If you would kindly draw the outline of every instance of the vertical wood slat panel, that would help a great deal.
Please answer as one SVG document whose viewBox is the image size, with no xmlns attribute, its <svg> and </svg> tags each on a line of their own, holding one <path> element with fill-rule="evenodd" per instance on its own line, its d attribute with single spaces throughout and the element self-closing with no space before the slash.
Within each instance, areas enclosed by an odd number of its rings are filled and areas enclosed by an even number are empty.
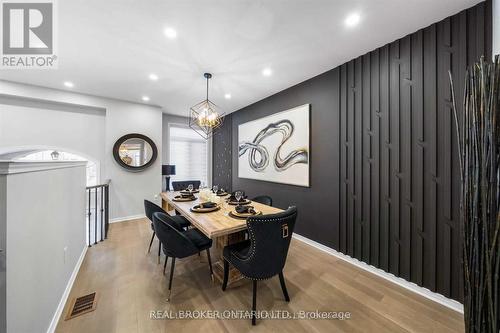
<svg viewBox="0 0 500 333">
<path fill-rule="evenodd" d="M 400 108 L 399 112 L 400 116 L 400 174 L 396 177 L 400 183 L 400 276 L 410 281 L 411 270 L 410 266 L 411 262 L 411 243 L 412 207 L 411 180 L 412 170 L 411 165 L 412 151 L 411 147 L 412 131 L 411 114 L 412 116 L 411 101 L 412 86 L 411 65 L 411 36 L 407 36 L 401 40 L 400 47 Z"/>
<path fill-rule="evenodd" d="M 354 133 L 355 146 L 354 151 L 354 181 L 354 209 L 353 213 L 354 217 L 354 255 L 358 260 L 362 260 L 363 243 L 362 240 L 363 232 L 362 219 L 363 171 L 363 141 L 364 135 L 363 126 L 362 97 L 363 93 L 362 78 L 363 65 L 360 57 L 354 60 L 355 67 L 354 72 L 354 86 L 353 90 L 354 94 L 354 110 L 355 114 Z"/>
<path fill-rule="evenodd" d="M 340 111 L 341 125 L 340 129 L 341 135 L 341 183 L 341 205 L 340 209 L 341 213 L 341 220 L 339 221 L 341 234 L 340 241 L 340 249 L 343 253 L 347 253 L 347 229 L 348 215 L 347 211 L 349 192 L 348 164 L 348 138 L 347 133 L 349 113 L 347 111 L 347 65 L 342 65 L 340 69 Z"/>
<path fill-rule="evenodd" d="M 391 236 L 390 220 L 391 222 L 391 202 L 390 179 L 391 175 L 390 164 L 391 157 L 390 142 L 390 107 L 389 103 L 390 93 L 390 84 L 389 80 L 390 66 L 390 57 L 389 46 L 387 45 L 380 50 L 380 83 L 379 87 L 380 91 L 381 127 L 380 133 L 381 139 L 381 209 L 380 232 L 380 267 L 388 272 L 389 270 Z"/>
<path fill-rule="evenodd" d="M 424 30 L 424 71 L 423 75 L 424 95 L 424 136 L 425 140 L 424 157 L 424 181 L 423 185 L 424 191 L 424 220 L 423 235 L 424 239 L 423 278 L 423 284 L 433 291 L 437 290 L 436 280 L 437 260 L 436 256 L 437 230 L 437 162 L 438 158 L 437 147 L 437 138 L 438 134 L 437 123 L 437 44 L 437 29 L 435 24 Z"/>
<path fill-rule="evenodd" d="M 411 230 L 411 281 L 419 285 L 423 284 L 423 276 L 424 240 L 423 236 L 424 226 L 424 180 L 425 178 L 424 151 L 426 143 L 424 133 L 424 82 L 423 78 L 424 72 L 424 53 L 424 31 L 420 31 L 412 35 L 411 46 L 411 54 L 412 92 L 411 96 L 412 110 L 411 118 L 412 124 L 411 146 L 412 156 L 411 194 L 412 198 L 412 212 L 411 217 L 412 221 Z"/>
<path fill-rule="evenodd" d="M 454 46 L 451 39 L 451 19 L 448 18 L 437 25 L 438 29 L 437 85 L 438 105 L 438 110 L 437 127 L 439 131 L 437 146 L 438 152 L 438 201 L 437 240 L 438 247 L 437 254 L 437 260 L 440 268 L 437 272 L 437 284 L 438 288 L 446 297 L 450 296 L 451 263 L 451 230 L 450 226 L 451 218 L 451 139 L 451 116 L 450 104 L 451 98 L 448 75 L 448 71 L 451 67 Z"/>
<path fill-rule="evenodd" d="M 370 264 L 378 267 L 380 264 L 380 219 L 381 193 L 380 187 L 381 173 L 381 158 L 380 153 L 382 140 L 380 132 L 381 126 L 380 91 L 380 50 L 374 50 L 370 56 L 370 97 L 372 133 L 371 140 L 371 146 L 372 160 L 370 178 L 371 176 L 370 197 L 370 243 L 371 247 L 370 252 Z"/>
<path fill-rule="evenodd" d="M 367 54 L 362 57 L 362 130 L 363 134 L 362 151 L 362 159 L 363 175 L 361 187 L 362 201 L 362 241 L 363 247 L 361 253 L 362 257 L 362 261 L 370 262 L 370 252 L 371 248 L 370 244 L 371 226 L 371 187 L 372 161 L 373 158 L 371 149 L 373 132 L 372 123 L 371 90 L 371 61 L 370 54 Z"/>
<path fill-rule="evenodd" d="M 355 132 L 356 117 L 355 110 L 355 63 L 354 60 L 347 64 L 348 72 L 347 89 L 348 93 L 347 108 L 347 112 L 349 115 L 347 127 L 348 129 L 348 140 L 349 144 L 348 149 L 348 166 L 349 182 L 348 205 L 347 210 L 348 218 L 348 243 L 347 252 L 350 256 L 354 257 L 355 226 L 356 224 L 354 210 L 355 212 L 355 157 L 356 143 L 354 134 Z"/>
<path fill-rule="evenodd" d="M 390 134 L 390 151 L 391 157 L 390 159 L 391 217 L 389 221 L 391 231 L 389 235 L 390 239 L 390 272 L 398 276 L 400 273 L 400 216 L 400 175 L 401 171 L 400 162 L 400 104 L 401 89 L 400 82 L 400 41 L 396 41 L 390 44 L 390 75 L 389 79 L 390 83 L 390 124 L 389 128 Z"/>
</svg>

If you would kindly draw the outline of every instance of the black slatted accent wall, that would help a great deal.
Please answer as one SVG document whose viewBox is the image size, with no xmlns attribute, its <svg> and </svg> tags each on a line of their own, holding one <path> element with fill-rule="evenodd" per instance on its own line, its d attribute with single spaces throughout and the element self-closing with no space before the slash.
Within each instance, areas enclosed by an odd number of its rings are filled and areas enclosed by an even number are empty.
<svg viewBox="0 0 500 333">
<path fill-rule="evenodd" d="M 451 103 L 448 70 L 452 71 L 456 86 L 457 101 L 461 104 L 466 66 L 478 60 L 481 55 L 490 56 L 492 39 L 491 4 L 487 1 L 348 62 L 324 74 L 295 86 L 232 114 L 232 125 L 219 137 L 226 141 L 232 136 L 232 186 L 246 190 L 250 195 L 269 194 L 280 207 L 296 204 L 300 212 L 296 229 L 297 233 L 334 248 L 341 252 L 456 300 L 462 300 L 461 246 L 459 222 L 459 183 L 457 147 Z M 239 124 L 306 103 L 311 103 L 312 120 L 311 157 L 311 189 L 237 178 L 237 129 Z M 224 172 L 215 180 L 222 184 L 228 174 Z"/>
</svg>

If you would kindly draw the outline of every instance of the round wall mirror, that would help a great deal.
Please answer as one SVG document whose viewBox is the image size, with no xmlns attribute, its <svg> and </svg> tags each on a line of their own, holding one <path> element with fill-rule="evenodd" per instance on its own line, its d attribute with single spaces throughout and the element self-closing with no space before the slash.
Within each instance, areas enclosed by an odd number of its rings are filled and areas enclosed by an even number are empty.
<svg viewBox="0 0 500 333">
<path fill-rule="evenodd" d="M 148 137 L 143 134 L 128 134 L 118 139 L 114 145 L 113 150 L 113 155 L 118 164 L 124 168 L 131 171 L 140 171 L 145 169 L 152 165 L 156 159 L 158 154 L 157 148 L 153 141 Z"/>
</svg>

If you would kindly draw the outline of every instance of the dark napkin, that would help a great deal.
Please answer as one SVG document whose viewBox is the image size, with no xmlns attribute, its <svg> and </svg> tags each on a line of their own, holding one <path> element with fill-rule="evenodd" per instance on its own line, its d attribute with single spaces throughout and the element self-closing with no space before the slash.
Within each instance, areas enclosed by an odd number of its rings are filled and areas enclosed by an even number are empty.
<svg viewBox="0 0 500 333">
<path fill-rule="evenodd" d="M 225 193 L 224 189 L 218 189 L 216 193 L 216 194 L 221 195 L 219 194 L 224 194 Z"/>
<path fill-rule="evenodd" d="M 239 205 L 235 207 L 235 211 L 238 213 L 242 214 L 247 213 L 255 214 L 255 211 L 253 206 L 245 205 Z"/>
<path fill-rule="evenodd" d="M 193 198 L 194 196 L 193 194 L 189 193 L 181 193 L 181 197 L 184 198 Z"/>
<path fill-rule="evenodd" d="M 213 202 L 204 202 L 206 203 L 201 203 L 199 204 L 199 208 L 213 208 L 217 206 L 217 204 Z"/>
</svg>

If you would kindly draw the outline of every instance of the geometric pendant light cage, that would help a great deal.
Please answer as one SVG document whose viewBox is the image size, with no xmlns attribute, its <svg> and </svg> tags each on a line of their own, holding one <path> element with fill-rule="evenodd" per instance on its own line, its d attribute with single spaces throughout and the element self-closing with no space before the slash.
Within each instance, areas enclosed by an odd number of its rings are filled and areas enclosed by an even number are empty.
<svg viewBox="0 0 500 333">
<path fill-rule="evenodd" d="M 223 123 L 224 119 L 224 115 L 221 111 L 219 107 L 208 99 L 209 84 L 209 80 L 212 78 L 212 74 L 208 73 L 204 73 L 204 78 L 205 76 L 207 84 L 206 89 L 206 99 L 191 107 L 190 109 L 189 126 L 201 136 L 206 140 L 210 138 Z"/>
</svg>

